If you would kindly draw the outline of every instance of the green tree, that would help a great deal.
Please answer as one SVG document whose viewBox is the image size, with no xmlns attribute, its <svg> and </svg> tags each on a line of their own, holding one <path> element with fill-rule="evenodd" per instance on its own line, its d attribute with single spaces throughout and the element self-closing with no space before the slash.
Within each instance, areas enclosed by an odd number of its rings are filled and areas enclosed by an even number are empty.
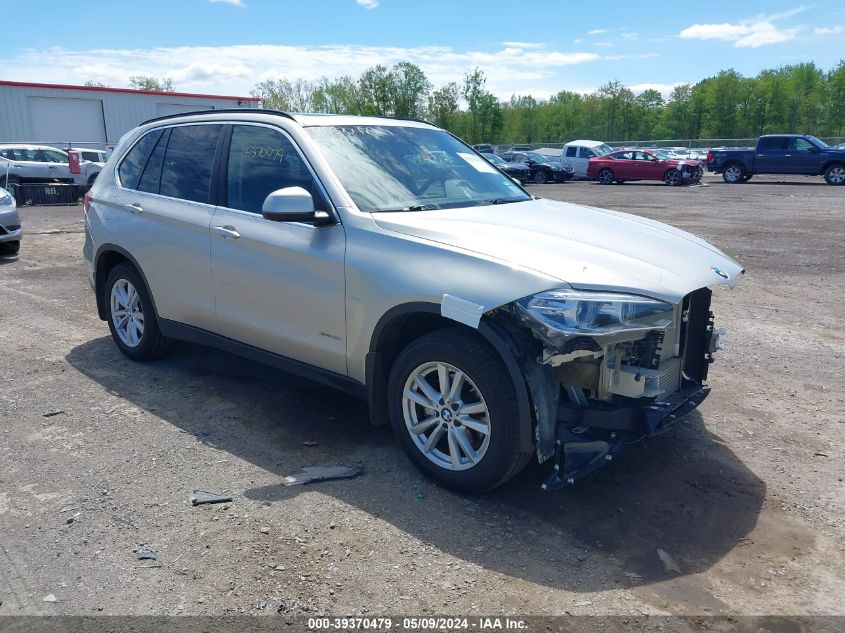
<svg viewBox="0 0 845 633">
<path fill-rule="evenodd" d="M 174 90 L 172 79 L 168 78 L 159 79 L 151 76 L 139 75 L 129 77 L 129 85 L 132 89 L 165 92 L 173 92 Z"/>
</svg>

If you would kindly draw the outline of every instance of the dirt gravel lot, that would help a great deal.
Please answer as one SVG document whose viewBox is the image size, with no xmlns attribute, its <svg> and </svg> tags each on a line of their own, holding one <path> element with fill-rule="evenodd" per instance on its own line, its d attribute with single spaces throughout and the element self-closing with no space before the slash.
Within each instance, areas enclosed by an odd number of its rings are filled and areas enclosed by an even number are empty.
<svg viewBox="0 0 845 633">
<path fill-rule="evenodd" d="M 605 187 L 586 182 L 534 187 L 536 195 L 637 213 L 698 233 L 741 261 L 749 270 L 737 289 L 715 291 L 716 324 L 728 328 L 727 347 L 709 373 L 713 392 L 700 409 L 664 436 L 630 447 L 610 465 L 563 492 L 543 493 L 538 489 L 547 472 L 535 466 L 495 493 L 470 498 L 436 488 L 413 469 L 386 431 L 370 427 L 363 405 L 343 395 L 248 361 L 197 346 L 180 345 L 167 360 L 148 365 L 134 364 L 119 353 L 96 313 L 82 258 L 82 211 L 80 207 L 22 208 L 25 237 L 20 257 L 0 260 L 0 614 L 477 614 L 845 614 L 845 416 L 845 320 L 845 189 L 826 186 L 818 179 L 761 179 L 731 187 L 708 175 L 704 187 L 678 188 L 636 183 Z M 366 473 L 357 479 L 297 487 L 282 487 L 281 477 L 321 463 L 362 466 Z M 226 492 L 235 499 L 231 504 L 190 507 L 192 489 Z M 141 548 L 156 550 L 157 560 L 137 560 Z M 671 557 L 668 571 L 657 550 Z"/>
</svg>

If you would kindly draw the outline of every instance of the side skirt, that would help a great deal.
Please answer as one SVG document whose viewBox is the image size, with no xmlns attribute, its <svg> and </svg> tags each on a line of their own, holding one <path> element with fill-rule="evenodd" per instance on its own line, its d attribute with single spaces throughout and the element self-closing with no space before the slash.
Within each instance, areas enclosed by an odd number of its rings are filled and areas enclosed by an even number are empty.
<svg viewBox="0 0 845 633">
<path fill-rule="evenodd" d="M 367 400 L 366 386 L 346 376 L 333 372 L 249 345 L 234 340 L 196 327 L 159 317 L 158 322 L 162 334 L 168 338 L 212 347 L 282 370 L 345 392 L 362 400 Z"/>
</svg>

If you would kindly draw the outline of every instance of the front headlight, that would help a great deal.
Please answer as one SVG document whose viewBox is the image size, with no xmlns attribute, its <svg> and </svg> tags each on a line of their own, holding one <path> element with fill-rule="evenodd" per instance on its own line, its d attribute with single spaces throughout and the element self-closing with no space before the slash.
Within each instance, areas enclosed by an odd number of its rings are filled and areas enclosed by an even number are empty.
<svg viewBox="0 0 845 633">
<path fill-rule="evenodd" d="M 674 310 L 674 304 L 640 296 L 607 292 L 596 292 L 560 289 L 543 292 L 517 301 L 517 309 L 532 330 L 549 343 L 558 346 L 573 337 L 582 336 L 591 337 L 606 343 L 623 339 L 629 335 L 656 329 L 664 329 L 670 325 Z"/>
<path fill-rule="evenodd" d="M 13 196 L 3 188 L 0 188 L 0 206 L 15 206 L 15 200 Z"/>
</svg>

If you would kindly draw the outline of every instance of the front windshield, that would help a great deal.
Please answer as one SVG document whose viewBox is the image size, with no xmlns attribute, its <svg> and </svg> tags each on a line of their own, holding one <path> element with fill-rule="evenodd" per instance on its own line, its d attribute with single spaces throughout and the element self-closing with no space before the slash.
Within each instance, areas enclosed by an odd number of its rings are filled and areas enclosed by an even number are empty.
<svg viewBox="0 0 845 633">
<path fill-rule="evenodd" d="M 614 151 L 608 144 L 602 144 L 591 148 L 598 156 L 604 156 Z"/>
<path fill-rule="evenodd" d="M 495 165 L 505 165 L 508 163 L 498 156 L 494 154 L 486 153 L 481 154 L 490 162 Z"/>
<path fill-rule="evenodd" d="M 808 135 L 806 138 L 816 145 L 821 148 L 826 148 L 830 147 L 828 144 L 814 136 Z"/>
<path fill-rule="evenodd" d="M 318 126 L 306 128 L 348 193 L 360 210 L 368 212 L 412 211 L 471 206 L 531 200 L 530 196 L 512 180 L 450 134 L 437 129 L 384 125 L 345 125 L 341 126 Z"/>
<path fill-rule="evenodd" d="M 653 154 L 657 157 L 662 160 L 674 160 L 674 158 L 668 153 L 664 151 L 658 150 L 652 151 L 652 155 Z"/>
</svg>

